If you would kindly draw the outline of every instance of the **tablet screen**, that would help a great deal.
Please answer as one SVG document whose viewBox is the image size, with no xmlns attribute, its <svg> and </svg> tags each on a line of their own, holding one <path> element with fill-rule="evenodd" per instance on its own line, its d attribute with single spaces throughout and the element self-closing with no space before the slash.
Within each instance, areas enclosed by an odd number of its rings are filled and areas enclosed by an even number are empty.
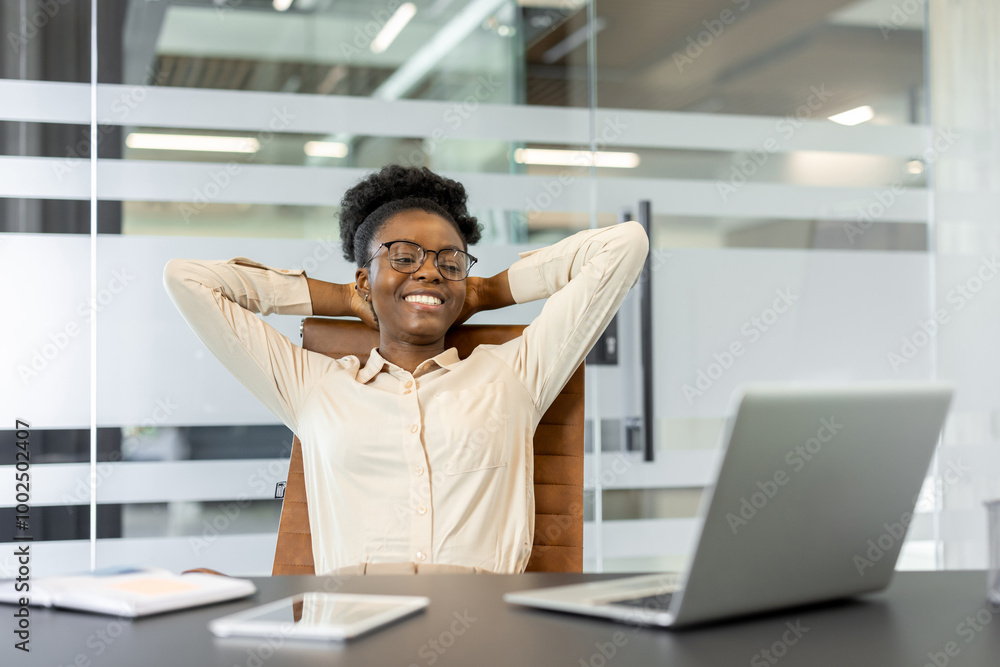
<svg viewBox="0 0 1000 667">
<path fill-rule="evenodd" d="M 299 636 L 305 638 L 340 638 L 351 637 L 421 609 L 429 603 L 428 598 L 405 596 L 365 595 L 310 592 L 294 596 L 213 621 L 211 626 L 214 633 L 222 636 L 239 635 L 256 635 L 279 629 L 282 634 Z"/>
<path fill-rule="evenodd" d="M 282 600 L 282 605 L 270 610 L 262 610 L 259 615 L 246 617 L 257 620 L 281 623 L 288 622 L 309 626 L 328 625 L 348 625 L 361 622 L 378 615 L 393 611 L 399 607 L 399 602 L 379 600 L 372 596 L 350 596 L 322 593 L 304 593 L 299 601 L 294 598 Z"/>
</svg>

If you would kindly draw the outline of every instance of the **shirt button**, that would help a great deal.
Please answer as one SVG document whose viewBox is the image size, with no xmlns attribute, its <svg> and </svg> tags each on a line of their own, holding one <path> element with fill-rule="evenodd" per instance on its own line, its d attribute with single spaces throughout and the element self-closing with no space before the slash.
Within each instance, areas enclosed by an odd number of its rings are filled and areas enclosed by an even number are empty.
<svg viewBox="0 0 1000 667">
<path fill-rule="evenodd" d="M 423 474 L 424 470 L 422 466 L 417 466 L 414 471 L 415 475 L 419 476 Z"/>
<path fill-rule="evenodd" d="M 411 381 L 407 381 L 404 386 L 406 388 L 408 388 L 412 386 L 413 384 L 412 379 Z"/>
<path fill-rule="evenodd" d="M 422 561 L 426 560 L 426 554 L 421 551 L 417 551 L 416 556 L 417 560 Z"/>
<path fill-rule="evenodd" d="M 404 395 L 407 394 L 411 393 L 411 390 L 407 389 L 409 390 L 403 391 Z"/>
<path fill-rule="evenodd" d="M 427 508 L 424 506 L 420 506 L 417 510 L 418 514 L 423 515 L 427 513 Z"/>
<path fill-rule="evenodd" d="M 417 424 L 413 424 L 410 428 L 411 432 L 416 433 L 418 429 L 419 428 Z"/>
</svg>

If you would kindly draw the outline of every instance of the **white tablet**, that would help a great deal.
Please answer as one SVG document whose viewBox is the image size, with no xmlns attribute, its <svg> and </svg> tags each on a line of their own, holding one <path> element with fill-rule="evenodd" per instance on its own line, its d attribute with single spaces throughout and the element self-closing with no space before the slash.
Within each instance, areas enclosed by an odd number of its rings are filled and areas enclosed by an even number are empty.
<svg viewBox="0 0 1000 667">
<path fill-rule="evenodd" d="M 427 597 L 306 592 L 211 621 L 209 627 L 212 633 L 220 637 L 253 636 L 279 636 L 286 639 L 342 640 L 354 637 L 424 609 L 430 603 Z"/>
</svg>

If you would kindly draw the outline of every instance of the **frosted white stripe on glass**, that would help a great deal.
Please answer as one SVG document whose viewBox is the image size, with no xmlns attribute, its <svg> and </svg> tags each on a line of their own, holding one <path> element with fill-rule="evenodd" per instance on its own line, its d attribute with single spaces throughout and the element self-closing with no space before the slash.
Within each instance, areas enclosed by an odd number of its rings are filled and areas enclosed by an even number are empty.
<svg viewBox="0 0 1000 667">
<path fill-rule="evenodd" d="M 275 483 L 287 479 L 288 457 L 281 459 L 261 459 L 125 462 L 97 462 L 97 502 L 102 504 L 117 503 L 158 503 L 174 501 L 196 501 L 262 499 L 274 499 Z M 40 464 L 32 467 L 32 506 L 89 504 L 90 500 L 89 479 L 90 463 Z M 0 507 L 14 507 L 14 466 L 0 466 L 0 481 L 8 482 L 0 491 Z M 285 444 L 290 453 L 291 435 L 290 431 Z"/>
<path fill-rule="evenodd" d="M 416 100 L 387 101 L 368 98 L 104 84 L 98 87 L 98 122 L 103 125 L 239 130 L 402 137 L 436 137 L 440 139 L 485 139 L 589 146 L 589 110 L 572 108 L 478 103 L 463 107 L 462 103 Z M 928 136 L 923 126 L 842 126 L 825 119 L 797 120 L 793 117 L 732 116 L 719 114 L 641 111 L 605 108 L 596 111 L 598 149 L 605 149 L 607 144 L 641 148 L 668 148 L 693 150 L 782 152 L 808 150 L 916 157 L 924 153 Z M 4 81 L 0 81 L 0 119 L 36 122 L 90 123 L 86 84 Z"/>
<path fill-rule="evenodd" d="M 0 362 L 0 369 L 6 381 L 0 384 L 0 404 L 12 422 L 15 415 L 28 421 L 35 430 L 64 427 L 89 428 L 90 380 L 90 236 L 81 234 L 5 234 L 0 241 L 0 282 L 13 287 L 4 293 L 9 325 L 0 330 L 0 344 L 6 352 Z M 81 172 L 86 175 L 87 168 L 83 165 Z"/>
<path fill-rule="evenodd" d="M 596 204 L 600 212 L 615 212 L 642 199 L 650 199 L 655 214 L 736 218 L 858 221 L 862 212 L 875 212 L 875 219 L 887 222 L 925 222 L 927 215 L 927 195 L 923 189 L 901 189 L 883 205 L 878 201 L 883 189 L 818 187 L 760 183 L 748 183 L 735 191 L 722 191 L 717 181 L 665 179 L 615 179 L 598 179 Z M 126 160 L 100 160 L 98 196 L 102 199 L 130 201 L 167 201 L 187 204 L 185 220 L 211 203 L 282 204 L 304 206 L 336 206 L 345 190 L 362 178 L 369 170 L 228 163 L 197 163 Z M 589 211 L 591 204 L 591 181 L 568 170 L 560 175 L 542 176 L 441 172 L 464 183 L 475 207 L 517 211 Z M 82 161 L 56 158 L 0 157 L 0 197 L 89 199 L 89 179 Z"/>
<path fill-rule="evenodd" d="M 134 566 L 162 567 L 176 572 L 199 567 L 206 567 L 237 576 L 268 576 L 271 572 L 277 536 L 276 531 L 272 533 L 207 536 L 174 537 L 158 538 L 100 539 L 96 541 L 97 567 Z M 52 576 L 85 573 L 89 568 L 90 544 L 87 540 L 33 542 L 31 549 L 33 577 Z M 11 548 L 0 555 L 0 577 L 9 576 L 16 571 L 16 561 Z"/>
<path fill-rule="evenodd" d="M 731 395 L 743 381 L 808 381 L 838 383 L 866 381 L 921 380 L 931 379 L 929 341 L 921 326 L 929 317 L 930 263 L 925 253 L 752 250 L 726 249 L 676 249 L 652 270 L 653 304 L 655 407 L 657 417 L 709 417 L 727 415 Z M 916 340 L 912 351 L 904 342 Z"/>
<path fill-rule="evenodd" d="M 698 518 L 677 518 L 673 519 L 646 519 L 611 521 L 603 521 L 604 547 L 604 558 L 608 559 L 689 554 L 693 552 L 702 520 Z M 932 535 L 930 514 L 921 513 L 914 517 L 905 541 L 921 541 L 931 539 Z M 946 524 L 945 539 L 968 539 L 968 527 L 954 526 L 964 518 L 953 512 Z M 595 536 L 594 525 L 587 521 L 584 526 L 584 548 L 586 553 L 593 553 Z"/>
</svg>

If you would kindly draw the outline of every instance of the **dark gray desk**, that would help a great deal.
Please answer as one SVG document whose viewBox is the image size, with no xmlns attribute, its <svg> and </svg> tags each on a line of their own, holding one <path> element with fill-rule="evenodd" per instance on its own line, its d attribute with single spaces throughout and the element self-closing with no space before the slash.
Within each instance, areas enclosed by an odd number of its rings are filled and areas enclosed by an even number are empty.
<svg viewBox="0 0 1000 667">
<path fill-rule="evenodd" d="M 849 667 L 934 666 L 928 654 L 934 654 L 938 667 L 1000 665 L 1000 617 L 995 620 L 985 597 L 985 572 L 898 573 L 889 591 L 857 601 L 791 611 L 679 632 L 629 626 L 583 617 L 513 607 L 501 601 L 502 592 L 546 585 L 575 582 L 607 575 L 531 574 L 512 576 L 444 575 L 417 576 L 343 577 L 340 591 L 429 595 L 432 601 L 426 612 L 345 644 L 292 644 L 287 641 L 274 649 L 266 640 L 217 640 L 205 626 L 210 619 L 302 591 L 321 590 L 330 579 L 307 577 L 259 578 L 256 598 L 131 621 L 64 611 L 32 610 L 31 655 L 14 650 L 10 607 L 2 606 L 0 665 L 78 665 L 143 667 L 147 665 L 273 667 L 289 665 L 439 666 L 552 665 L 603 667 L 665 665 L 797 665 Z M 799 626 L 799 638 L 789 631 L 789 624 Z"/>
</svg>

